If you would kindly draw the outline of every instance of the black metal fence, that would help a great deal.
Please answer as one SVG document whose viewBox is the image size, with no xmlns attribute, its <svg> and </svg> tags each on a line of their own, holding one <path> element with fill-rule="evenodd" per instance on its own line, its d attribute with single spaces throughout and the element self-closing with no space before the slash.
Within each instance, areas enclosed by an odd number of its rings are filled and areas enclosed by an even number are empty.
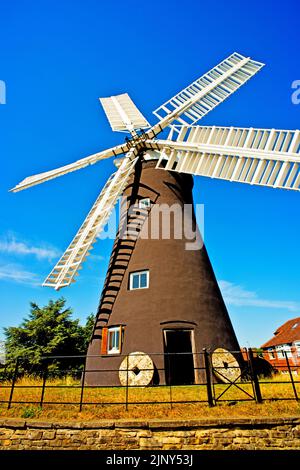
<svg viewBox="0 0 300 470">
<path fill-rule="evenodd" d="M 261 403 L 267 400 L 299 400 L 300 384 L 298 373 L 300 367 L 295 357 L 283 351 L 281 360 L 272 367 L 266 359 L 266 353 L 257 354 L 251 348 L 241 351 L 216 350 L 212 352 L 204 349 L 201 353 L 179 353 L 149 354 L 154 363 L 160 364 L 160 367 L 146 368 L 140 365 L 135 371 L 128 361 L 128 356 L 118 355 L 118 365 L 125 359 L 127 366 L 120 371 L 120 367 L 109 369 L 94 369 L 86 366 L 86 356 L 47 356 L 42 358 L 41 365 L 33 374 L 24 373 L 21 359 L 17 360 L 13 371 L 8 374 L 5 366 L 0 369 L 0 404 L 10 409 L 13 405 L 28 404 L 40 406 L 77 405 L 80 411 L 86 406 L 123 406 L 127 411 L 129 406 L 142 405 L 180 405 L 205 403 L 212 407 L 224 402 L 235 403 L 245 401 Z M 189 359 L 193 365 L 193 377 L 185 375 L 184 366 Z M 151 380 L 132 380 L 133 374 L 139 375 L 147 372 L 146 377 L 152 376 Z M 182 373 L 176 375 L 176 364 L 183 368 Z M 95 362 L 99 356 L 88 357 Z M 124 375 L 120 380 L 120 373 Z M 110 378 L 114 373 L 114 380 Z M 59 363 L 59 369 L 55 366 Z"/>
</svg>

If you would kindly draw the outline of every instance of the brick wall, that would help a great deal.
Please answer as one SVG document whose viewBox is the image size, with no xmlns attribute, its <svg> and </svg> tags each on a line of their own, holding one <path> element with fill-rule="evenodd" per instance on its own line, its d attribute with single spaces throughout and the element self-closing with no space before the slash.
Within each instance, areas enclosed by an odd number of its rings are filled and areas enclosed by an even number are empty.
<svg viewBox="0 0 300 470">
<path fill-rule="evenodd" d="M 152 450 L 177 449 L 193 450 L 204 449 L 229 449 L 236 450 L 248 449 L 252 450 L 257 449 L 300 449 L 300 418 L 268 418 L 256 419 L 204 419 L 184 421 L 180 420 L 160 420 L 142 421 L 136 420 L 69 422 L 44 422 L 35 420 L 5 419 L 0 420 L 0 450 L 17 449 L 21 450 L 56 449 L 72 450 L 95 449 L 107 450 L 128 449 L 148 449 Z"/>
</svg>

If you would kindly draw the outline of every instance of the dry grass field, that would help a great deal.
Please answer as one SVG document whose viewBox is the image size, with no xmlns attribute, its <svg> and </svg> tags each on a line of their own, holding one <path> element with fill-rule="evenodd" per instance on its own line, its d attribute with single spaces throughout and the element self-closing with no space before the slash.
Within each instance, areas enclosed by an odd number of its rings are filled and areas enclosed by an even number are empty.
<svg viewBox="0 0 300 470">
<path fill-rule="evenodd" d="M 290 416 L 300 415 L 300 402 L 295 401 L 292 384 L 283 382 L 290 380 L 287 376 L 278 375 L 273 379 L 267 379 L 272 382 L 265 385 L 263 379 L 260 384 L 262 396 L 265 402 L 258 404 L 253 400 L 247 401 L 236 401 L 250 399 L 247 395 L 236 387 L 230 387 L 221 398 L 225 400 L 210 408 L 207 403 L 206 387 L 202 385 L 192 386 L 186 386 L 135 388 L 128 388 L 128 407 L 126 411 L 126 388 L 85 388 L 83 398 L 84 403 L 81 413 L 79 409 L 81 391 L 80 382 L 68 377 L 60 380 L 49 380 L 45 389 L 43 406 L 40 407 L 42 381 L 38 379 L 24 378 L 18 381 L 14 390 L 13 401 L 28 402 L 19 404 L 13 403 L 11 408 L 7 410 L 7 404 L 0 403 L 0 417 L 15 417 L 32 418 L 45 420 L 49 419 L 74 420 L 139 418 L 139 419 L 162 418 L 171 418 L 178 419 L 234 417 Z M 9 399 L 10 388 L 6 388 L 3 382 L 0 386 L 0 400 L 5 401 Z M 216 398 L 229 387 L 223 384 L 217 384 L 214 389 Z M 252 383 L 245 383 L 239 386 L 253 396 Z M 300 398 L 300 383 L 295 384 Z M 55 405 L 48 402 L 58 402 L 66 404 Z M 280 398 L 291 399 L 284 401 L 275 400 Z M 177 403 L 175 402 L 190 402 L 197 401 L 197 403 Z M 129 404 L 136 401 L 141 404 Z M 68 404 L 75 401 L 76 405 Z M 151 401 L 156 404 L 146 404 Z M 170 401 L 174 403 L 160 403 Z"/>
</svg>

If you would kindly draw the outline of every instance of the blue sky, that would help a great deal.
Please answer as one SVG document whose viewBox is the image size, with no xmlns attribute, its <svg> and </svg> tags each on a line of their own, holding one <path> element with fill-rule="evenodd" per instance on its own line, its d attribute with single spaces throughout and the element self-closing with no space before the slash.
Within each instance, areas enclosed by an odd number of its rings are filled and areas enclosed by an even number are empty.
<svg viewBox="0 0 300 470">
<path fill-rule="evenodd" d="M 212 124 L 289 129 L 299 128 L 300 106 L 292 103 L 292 81 L 300 79 L 300 58 L 299 49 L 300 9 L 296 1 L 287 0 L 278 8 L 273 1 L 231 2 L 189 2 L 153 0 L 149 2 L 127 1 L 102 2 L 90 0 L 53 2 L 47 1 L 3 1 L 1 6 L 0 33 L 0 79 L 6 83 L 6 105 L 0 105 L 0 204 L 0 327 L 16 325 L 28 314 L 30 300 L 42 305 L 63 295 L 74 310 L 74 316 L 84 320 L 89 313 L 96 310 L 112 244 L 109 240 L 99 241 L 75 285 L 57 292 L 39 286 L 75 233 L 114 167 L 110 160 L 17 194 L 7 193 L 9 189 L 26 176 L 60 166 L 123 141 L 124 134 L 112 133 L 97 98 L 127 91 L 152 124 L 157 120 L 151 113 L 157 107 L 234 51 L 242 53 L 266 64 L 262 71 L 224 103 L 202 120 L 201 124 Z M 300 216 L 299 193 L 199 178 L 195 180 L 194 201 L 205 205 L 205 241 L 241 346 L 258 346 L 269 338 L 278 325 L 290 318 L 300 316 L 299 255 Z"/>
</svg>

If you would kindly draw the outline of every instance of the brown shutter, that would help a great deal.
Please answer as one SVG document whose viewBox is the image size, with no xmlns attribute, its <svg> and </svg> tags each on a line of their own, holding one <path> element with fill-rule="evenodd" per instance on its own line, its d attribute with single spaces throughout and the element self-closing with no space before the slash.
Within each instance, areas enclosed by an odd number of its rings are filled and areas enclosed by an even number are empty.
<svg viewBox="0 0 300 470">
<path fill-rule="evenodd" d="M 102 329 L 102 333 L 101 350 L 101 354 L 107 354 L 107 347 L 108 333 L 108 329 L 107 327 L 103 327 Z"/>
</svg>

